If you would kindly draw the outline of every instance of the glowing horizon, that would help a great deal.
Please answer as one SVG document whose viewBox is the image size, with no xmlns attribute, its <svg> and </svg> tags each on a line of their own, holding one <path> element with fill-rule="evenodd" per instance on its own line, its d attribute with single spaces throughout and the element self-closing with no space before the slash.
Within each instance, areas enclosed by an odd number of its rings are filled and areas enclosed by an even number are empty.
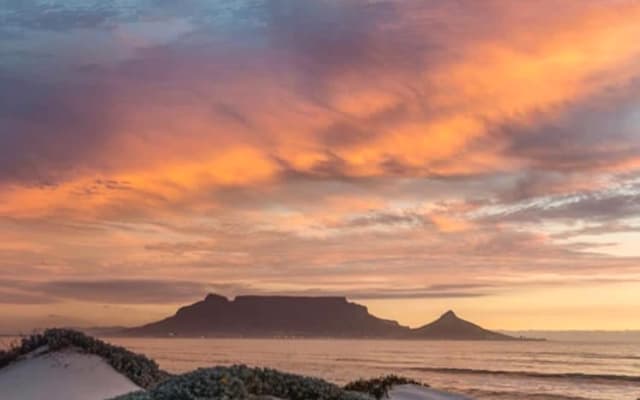
<svg viewBox="0 0 640 400">
<path fill-rule="evenodd" d="M 57 324 L 90 325 L 132 325 L 162 317 L 212 291 L 230 296 L 254 293 L 340 295 L 367 306 L 373 314 L 416 327 L 453 308 L 463 317 L 494 329 L 639 329 L 640 281 L 640 203 L 640 40 L 640 2 L 623 0 L 554 2 L 470 1 L 218 1 L 190 0 L 181 5 L 143 0 L 125 0 L 108 6 L 97 1 L 10 1 L 0 13 L 0 266 L 0 318 L 15 329 Z"/>
</svg>

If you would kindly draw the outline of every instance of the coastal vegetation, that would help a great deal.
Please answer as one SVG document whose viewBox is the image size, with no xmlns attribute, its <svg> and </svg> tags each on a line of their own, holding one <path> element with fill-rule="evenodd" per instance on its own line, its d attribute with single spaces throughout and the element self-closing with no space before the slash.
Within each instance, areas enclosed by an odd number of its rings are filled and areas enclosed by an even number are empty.
<svg viewBox="0 0 640 400">
<path fill-rule="evenodd" d="M 222 399 L 247 400 L 270 399 L 274 398 L 292 400 L 370 400 L 374 398 L 378 400 L 386 398 L 389 391 L 394 385 L 412 384 L 422 386 L 426 386 L 414 380 L 393 375 L 365 380 L 358 380 L 341 387 L 320 379 L 282 372 L 266 368 L 253 368 L 242 365 L 227 367 L 218 367 L 201 369 L 171 378 L 149 391 L 143 391 L 122 396 L 114 400 L 214 400 Z"/>
<path fill-rule="evenodd" d="M 139 392 L 118 397 L 116 400 L 224 400 L 248 400 L 274 398 L 293 400 L 371 400 L 369 396 L 363 393 L 348 391 L 338 386 L 320 379 L 307 377 L 278 371 L 266 368 L 253 368 L 243 365 L 199 369 L 195 371 L 173 377 L 161 383 L 156 387 L 145 392 Z"/>
</svg>

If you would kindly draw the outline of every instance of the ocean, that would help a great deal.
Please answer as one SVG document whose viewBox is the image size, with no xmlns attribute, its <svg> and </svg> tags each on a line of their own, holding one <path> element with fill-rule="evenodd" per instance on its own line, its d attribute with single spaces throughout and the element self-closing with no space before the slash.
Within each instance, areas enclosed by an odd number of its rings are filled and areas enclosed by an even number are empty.
<svg viewBox="0 0 640 400">
<path fill-rule="evenodd" d="M 107 341 L 144 353 L 158 362 L 162 368 L 175 373 L 188 371 L 200 367 L 241 363 L 274 368 L 295 373 L 319 377 L 340 384 L 362 377 L 371 377 L 393 373 L 419 379 L 437 388 L 459 392 L 480 400 L 559 400 L 578 399 L 601 400 L 635 400 L 640 398 L 640 340 L 623 340 L 626 336 L 619 336 L 611 340 L 585 341 L 554 340 L 543 342 L 467 342 L 445 341 L 351 340 L 271 339 L 191 339 L 107 338 Z"/>
</svg>

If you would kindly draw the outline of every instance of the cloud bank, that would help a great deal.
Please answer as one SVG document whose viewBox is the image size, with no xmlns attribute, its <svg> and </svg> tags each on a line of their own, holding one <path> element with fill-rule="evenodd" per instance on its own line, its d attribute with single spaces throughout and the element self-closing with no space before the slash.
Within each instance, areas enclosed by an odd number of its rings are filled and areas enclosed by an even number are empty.
<svg viewBox="0 0 640 400">
<path fill-rule="evenodd" d="M 498 0 L 445 2 L 431 1 L 187 1 L 179 7 L 164 1 L 129 0 L 117 3 L 33 0 L 8 2 L 0 14 L 0 274 L 0 302 L 27 305 L 73 302 L 117 304 L 175 304 L 219 288 L 229 295 L 247 292 L 341 294 L 360 299 L 507 298 L 542 287 L 575 287 L 638 280 L 640 255 L 634 247 L 640 225 L 640 96 L 640 42 L 628 39 L 640 36 L 640 3 L 625 1 L 541 1 L 524 4 Z"/>
</svg>

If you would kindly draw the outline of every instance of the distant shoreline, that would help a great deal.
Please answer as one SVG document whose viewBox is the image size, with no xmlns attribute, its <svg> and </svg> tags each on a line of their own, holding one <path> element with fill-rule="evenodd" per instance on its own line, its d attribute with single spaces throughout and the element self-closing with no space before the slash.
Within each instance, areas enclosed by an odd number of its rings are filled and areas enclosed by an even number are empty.
<svg viewBox="0 0 640 400">
<path fill-rule="evenodd" d="M 263 336 L 221 335 L 140 335 L 115 334 L 109 334 L 105 335 L 97 335 L 104 337 L 124 338 L 157 339 L 245 339 L 249 340 L 256 339 L 265 340 L 263 339 L 274 340 L 378 340 L 383 341 L 387 340 L 394 341 L 411 341 L 418 342 L 422 341 L 429 342 L 526 342 L 538 342 L 549 341 L 545 338 L 522 338 L 500 339 L 477 339 L 435 338 L 396 337 L 379 337 L 341 336 L 276 336 L 269 335 Z"/>
</svg>

